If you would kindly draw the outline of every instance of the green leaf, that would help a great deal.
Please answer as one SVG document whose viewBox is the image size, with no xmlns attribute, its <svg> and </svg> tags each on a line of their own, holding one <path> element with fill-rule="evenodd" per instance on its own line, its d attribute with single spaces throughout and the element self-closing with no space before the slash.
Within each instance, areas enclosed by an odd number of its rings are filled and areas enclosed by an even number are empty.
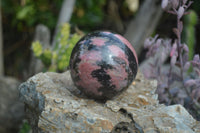
<svg viewBox="0 0 200 133">
<path fill-rule="evenodd" d="M 67 23 L 63 24 L 61 27 L 61 32 L 60 30 L 61 34 L 61 38 L 60 43 L 62 45 L 66 45 L 70 34 L 70 25 Z"/>
<path fill-rule="evenodd" d="M 188 11 L 190 12 L 189 14 L 184 16 L 184 21 L 185 25 L 183 31 L 183 37 L 182 37 L 184 42 L 188 45 L 189 51 L 189 60 L 192 60 L 194 55 L 195 47 L 196 39 L 195 26 L 197 23 L 198 18 L 196 12 L 192 10 Z"/>
<path fill-rule="evenodd" d="M 36 57 L 40 57 L 42 53 L 43 49 L 42 51 L 42 46 L 40 42 L 38 41 L 32 43 L 32 48 L 33 52 Z"/>
<path fill-rule="evenodd" d="M 48 70 L 49 71 L 55 71 L 57 70 L 62 71 L 66 69 L 69 65 L 69 64 L 71 53 L 74 47 L 81 37 L 81 36 L 75 33 L 75 34 L 70 35 L 70 24 L 67 23 L 60 26 L 60 30 L 58 32 L 56 36 L 56 46 L 52 50 L 48 49 L 42 50 L 42 45 L 37 41 L 32 43 L 32 49 L 36 57 L 38 57 L 43 63 Z"/>
<path fill-rule="evenodd" d="M 24 122 L 21 129 L 20 128 L 19 133 L 27 133 L 31 130 L 31 126 L 26 122 Z"/>
<path fill-rule="evenodd" d="M 17 19 L 22 20 L 23 20 L 29 16 L 30 15 L 34 14 L 35 10 L 34 11 L 33 5 L 28 5 L 30 6 L 25 6 L 21 8 L 22 9 L 18 11 L 17 14 Z"/>
<path fill-rule="evenodd" d="M 42 55 L 41 54 L 41 59 L 45 66 L 49 67 L 51 65 L 52 53 L 49 49 L 45 49 Z"/>
</svg>

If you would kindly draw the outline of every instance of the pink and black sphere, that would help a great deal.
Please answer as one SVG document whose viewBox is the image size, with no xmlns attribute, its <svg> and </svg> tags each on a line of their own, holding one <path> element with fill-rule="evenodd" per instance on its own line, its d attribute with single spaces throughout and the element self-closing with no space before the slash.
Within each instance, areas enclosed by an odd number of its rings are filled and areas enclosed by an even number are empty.
<svg viewBox="0 0 200 133">
<path fill-rule="evenodd" d="M 90 98 L 99 100 L 103 100 L 112 99 L 112 98 L 128 88 L 128 87 L 133 81 L 137 73 L 138 67 L 138 62 L 136 53 L 134 49 L 130 43 L 126 39 L 120 35 L 109 32 L 104 32 L 96 31 L 85 36 L 77 42 L 72 52 L 70 60 L 70 64 L 71 76 L 75 85 L 83 92 Z"/>
</svg>

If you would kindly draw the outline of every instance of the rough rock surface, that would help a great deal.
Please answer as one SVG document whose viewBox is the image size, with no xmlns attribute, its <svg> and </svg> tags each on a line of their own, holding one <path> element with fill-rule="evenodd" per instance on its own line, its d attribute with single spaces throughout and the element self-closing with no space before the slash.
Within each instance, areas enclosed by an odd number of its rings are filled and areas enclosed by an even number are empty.
<svg viewBox="0 0 200 133">
<path fill-rule="evenodd" d="M 24 115 L 24 107 L 23 103 L 20 102 L 18 98 L 19 94 L 18 87 L 20 84 L 20 82 L 19 81 L 15 79 L 10 77 L 6 77 L 2 76 L 1 78 L 0 76 L 0 133 L 11 133 L 16 132 L 19 128 L 19 127 L 22 122 Z"/>
<path fill-rule="evenodd" d="M 69 71 L 61 74 L 48 72 L 49 73 L 40 73 L 32 77 L 26 82 L 20 85 L 19 89 L 20 91 L 20 98 L 25 104 L 27 116 L 34 132 L 38 132 L 47 133 L 51 132 L 78 133 L 115 133 L 128 132 L 132 133 L 136 132 L 141 133 L 154 133 L 158 132 L 173 133 L 196 133 L 200 132 L 200 122 L 196 121 L 181 105 L 165 106 L 158 103 L 157 96 L 155 93 L 157 82 L 153 80 L 145 80 L 139 72 L 133 84 L 125 91 L 120 95 L 111 100 L 109 100 L 104 103 L 88 99 L 80 93 L 80 92 L 73 84 Z"/>
</svg>

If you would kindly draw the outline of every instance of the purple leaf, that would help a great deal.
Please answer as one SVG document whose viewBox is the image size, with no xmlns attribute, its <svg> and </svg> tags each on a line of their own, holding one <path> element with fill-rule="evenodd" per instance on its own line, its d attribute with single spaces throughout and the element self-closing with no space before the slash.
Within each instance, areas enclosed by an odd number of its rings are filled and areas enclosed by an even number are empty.
<svg viewBox="0 0 200 133">
<path fill-rule="evenodd" d="M 200 69 L 195 69 L 196 72 L 199 77 L 200 77 Z"/>
<path fill-rule="evenodd" d="M 166 52 L 162 52 L 160 57 L 160 61 L 163 63 L 164 63 L 167 57 L 168 56 Z"/>
<path fill-rule="evenodd" d="M 166 8 L 168 4 L 168 0 L 162 0 L 161 6 L 163 9 L 167 9 Z"/>
<path fill-rule="evenodd" d="M 177 28 L 173 28 L 173 32 L 175 33 L 178 38 L 179 36 L 179 30 Z"/>
<path fill-rule="evenodd" d="M 171 49 L 171 39 L 167 39 L 162 41 L 164 42 L 162 43 L 164 47 L 168 48 L 166 49 Z"/>
<path fill-rule="evenodd" d="M 177 60 L 177 56 L 173 55 L 171 58 L 170 64 L 173 66 L 175 65 Z"/>
<path fill-rule="evenodd" d="M 186 62 L 183 69 L 186 71 L 188 70 L 190 66 L 190 62 Z"/>
<path fill-rule="evenodd" d="M 180 6 L 177 13 L 178 17 L 179 20 L 183 15 L 185 11 L 184 7 L 182 6 Z"/>
<path fill-rule="evenodd" d="M 181 21 L 179 21 L 178 26 L 180 34 L 181 33 L 183 29 L 183 22 Z"/>
<path fill-rule="evenodd" d="M 183 59 L 183 64 L 187 63 L 188 61 L 188 59 L 189 57 L 187 52 L 185 52 L 182 59 Z"/>
<path fill-rule="evenodd" d="M 200 58 L 198 54 L 196 54 L 191 62 L 193 67 L 194 67 L 198 70 L 200 71 Z"/>
<path fill-rule="evenodd" d="M 144 47 L 145 48 L 149 48 L 151 45 L 152 44 L 149 38 L 147 38 L 146 40 L 145 38 Z"/>
<path fill-rule="evenodd" d="M 173 45 L 170 53 L 170 57 L 172 57 L 175 53 L 177 48 L 177 44 L 175 42 Z"/>
<path fill-rule="evenodd" d="M 183 45 L 183 49 L 185 52 L 189 52 L 189 50 L 188 46 L 184 43 Z"/>
<path fill-rule="evenodd" d="M 194 67 L 195 67 L 200 70 L 200 62 L 195 61 L 191 61 L 191 62 L 193 66 Z"/>
<path fill-rule="evenodd" d="M 196 98 L 196 101 L 200 102 L 200 88 L 196 88 L 198 89 L 194 89 L 192 92 L 192 96 L 195 100 Z"/>
<path fill-rule="evenodd" d="M 159 47 L 162 43 L 162 39 L 157 39 L 156 43 Z"/>
<path fill-rule="evenodd" d="M 188 6 L 187 4 L 186 9 L 190 7 L 193 2 L 194 1 L 189 1 Z"/>
<path fill-rule="evenodd" d="M 187 87 L 190 87 L 196 85 L 196 80 L 192 79 L 190 79 L 188 80 L 183 84 Z"/>
<path fill-rule="evenodd" d="M 173 8 L 177 9 L 175 8 L 177 8 L 179 4 L 179 0 L 171 0 L 171 1 Z"/>
<path fill-rule="evenodd" d="M 193 59 L 193 61 L 198 61 L 196 62 L 200 61 L 200 58 L 198 54 L 196 54 Z"/>
</svg>

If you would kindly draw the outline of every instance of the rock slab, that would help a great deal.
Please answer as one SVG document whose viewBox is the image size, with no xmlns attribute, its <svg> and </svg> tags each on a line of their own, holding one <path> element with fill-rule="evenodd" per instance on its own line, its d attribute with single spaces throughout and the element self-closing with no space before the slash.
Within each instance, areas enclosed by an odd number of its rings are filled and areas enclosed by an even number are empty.
<svg viewBox="0 0 200 133">
<path fill-rule="evenodd" d="M 24 118 L 24 104 L 19 101 L 18 97 L 19 93 L 18 89 L 17 89 L 20 84 L 20 82 L 16 79 L 11 77 L 7 77 L 1 76 L 0 79 L 0 133 L 12 133 L 17 131 L 22 123 L 22 121 Z"/>
<path fill-rule="evenodd" d="M 155 133 L 159 132 L 172 133 L 196 133 L 200 132 L 200 122 L 195 120 L 185 109 L 185 108 L 180 105 L 167 106 L 159 104 L 155 92 L 157 84 L 155 80 L 145 80 L 140 72 L 139 72 L 135 80 L 127 90 L 120 95 L 111 100 L 104 102 L 95 101 L 84 96 L 73 84 L 69 71 L 61 74 L 49 72 L 45 73 L 40 73 L 32 77 L 19 86 L 20 96 L 20 100 L 24 102 L 27 117 L 34 133 L 40 132 L 43 133 L 55 132 L 64 133 L 120 133 L 124 132 L 137 133 Z"/>
</svg>

